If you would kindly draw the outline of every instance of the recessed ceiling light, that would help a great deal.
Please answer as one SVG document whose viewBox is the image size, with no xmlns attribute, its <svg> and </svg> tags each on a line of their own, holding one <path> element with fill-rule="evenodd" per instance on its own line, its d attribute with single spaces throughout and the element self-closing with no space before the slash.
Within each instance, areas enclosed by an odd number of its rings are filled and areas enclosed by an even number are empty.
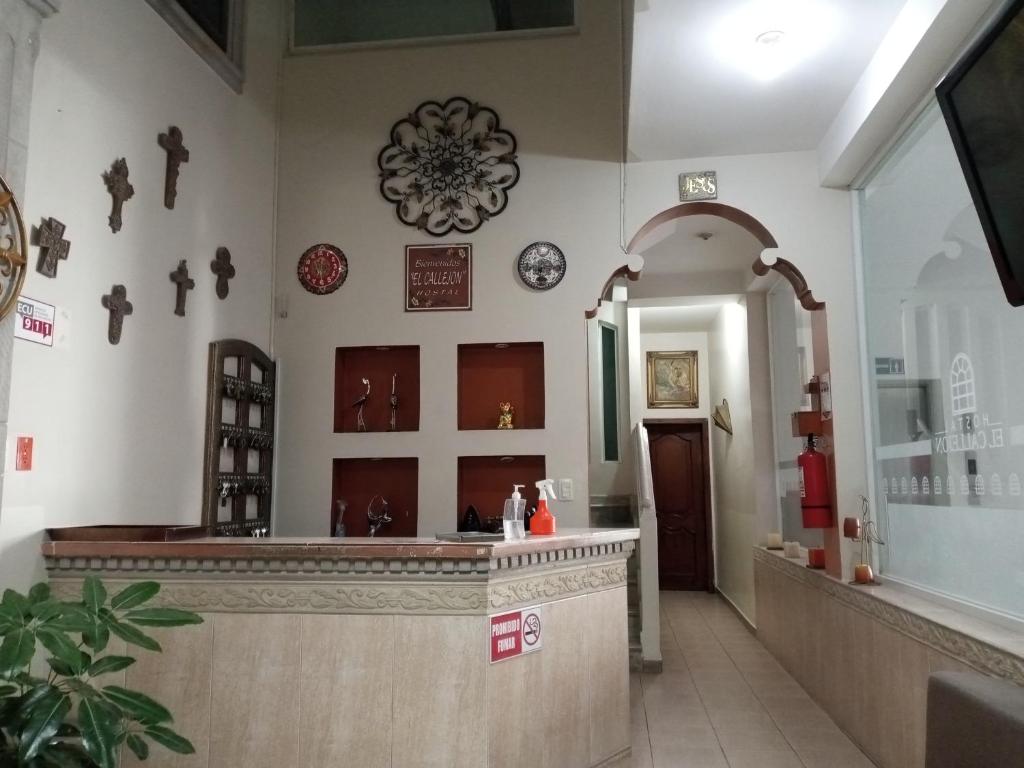
<svg viewBox="0 0 1024 768">
<path fill-rule="evenodd" d="M 775 45 L 781 43 L 785 36 L 785 32 L 781 30 L 769 30 L 756 35 L 755 42 L 762 45 Z"/>
<path fill-rule="evenodd" d="M 838 10 L 832 0 L 749 0 L 730 13 L 724 14 L 709 39 L 713 51 L 720 59 L 756 80 L 770 81 L 806 63 L 827 47 L 835 35 L 839 20 Z"/>
</svg>

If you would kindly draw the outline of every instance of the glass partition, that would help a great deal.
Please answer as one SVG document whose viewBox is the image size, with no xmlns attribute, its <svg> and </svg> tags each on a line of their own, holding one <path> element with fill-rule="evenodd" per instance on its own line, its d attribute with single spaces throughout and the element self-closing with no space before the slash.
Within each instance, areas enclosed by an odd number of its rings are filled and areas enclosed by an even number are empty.
<svg viewBox="0 0 1024 768">
<path fill-rule="evenodd" d="M 1017 618 L 1024 618 L 1024 402 L 1020 395 L 1024 372 L 1024 310 L 1007 304 L 950 138 L 936 105 L 930 106 L 860 193 L 866 335 L 868 355 L 876 508 L 887 545 L 881 548 L 881 571 L 896 579 Z"/>
</svg>

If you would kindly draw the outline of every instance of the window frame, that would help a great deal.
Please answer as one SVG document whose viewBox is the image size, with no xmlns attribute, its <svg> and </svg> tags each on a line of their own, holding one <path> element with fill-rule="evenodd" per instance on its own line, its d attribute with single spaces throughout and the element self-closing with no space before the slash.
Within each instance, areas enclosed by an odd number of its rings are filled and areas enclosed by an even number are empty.
<svg viewBox="0 0 1024 768">
<path fill-rule="evenodd" d="M 299 56 L 352 51 L 411 47 L 438 46 L 467 43 L 569 36 L 580 35 L 580 16 L 583 0 L 573 0 L 573 24 L 568 26 L 478 33 L 420 37 L 302 46 L 295 44 L 295 5 L 297 0 L 288 0 L 288 34 L 287 53 L 291 56 Z"/>
<path fill-rule="evenodd" d="M 150 6 L 218 75 L 236 93 L 242 94 L 245 78 L 245 54 L 246 0 L 226 0 L 228 7 L 227 51 L 221 49 L 217 44 L 184 9 L 176 0 L 145 0 Z"/>
</svg>

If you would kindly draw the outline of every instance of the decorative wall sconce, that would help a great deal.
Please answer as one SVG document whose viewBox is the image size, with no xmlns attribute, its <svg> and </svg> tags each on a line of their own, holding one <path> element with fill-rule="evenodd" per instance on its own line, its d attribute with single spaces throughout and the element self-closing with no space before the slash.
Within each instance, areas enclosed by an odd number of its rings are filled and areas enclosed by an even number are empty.
<svg viewBox="0 0 1024 768">
<path fill-rule="evenodd" d="M 722 429 L 729 435 L 733 435 L 733 428 L 731 419 L 731 415 L 727 399 L 723 399 L 722 404 L 714 407 L 712 415 L 712 419 L 715 425 Z"/>
</svg>

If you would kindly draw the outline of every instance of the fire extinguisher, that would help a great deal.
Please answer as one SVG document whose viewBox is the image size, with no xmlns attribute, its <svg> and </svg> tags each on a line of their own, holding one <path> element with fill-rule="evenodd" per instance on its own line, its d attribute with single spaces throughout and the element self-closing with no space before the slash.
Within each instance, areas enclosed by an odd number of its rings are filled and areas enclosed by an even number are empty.
<svg viewBox="0 0 1024 768">
<path fill-rule="evenodd" d="M 798 456 L 799 480 L 803 524 L 803 528 L 832 528 L 832 513 L 829 489 L 826 457 L 815 450 L 815 435 L 810 434 L 804 451 Z"/>
</svg>

